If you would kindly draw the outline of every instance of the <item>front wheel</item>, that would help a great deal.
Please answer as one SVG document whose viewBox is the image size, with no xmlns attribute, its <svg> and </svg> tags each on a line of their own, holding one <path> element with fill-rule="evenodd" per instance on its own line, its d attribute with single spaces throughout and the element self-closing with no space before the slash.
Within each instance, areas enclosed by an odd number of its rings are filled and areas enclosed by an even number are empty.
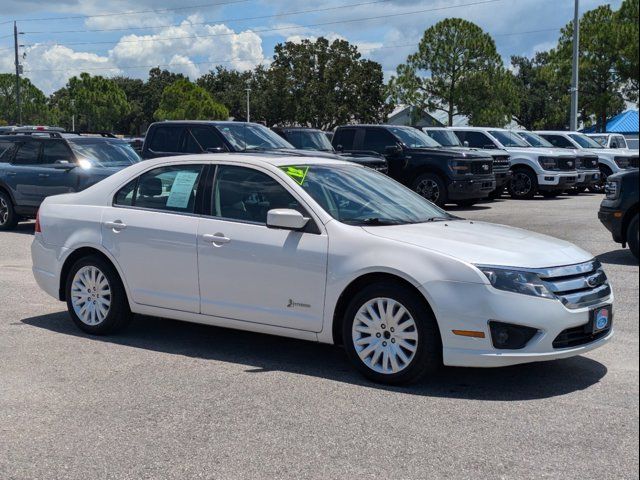
<svg viewBox="0 0 640 480">
<path fill-rule="evenodd" d="M 416 294 L 405 287 L 389 283 L 379 283 L 367 286 L 353 298 L 347 309 L 343 323 L 343 339 L 348 356 L 356 368 L 366 377 L 376 382 L 397 385 L 416 381 L 425 375 L 436 371 L 442 363 L 442 343 L 436 320 Z"/>
<path fill-rule="evenodd" d="M 412 186 L 413 190 L 424 198 L 441 207 L 445 205 L 448 200 L 448 196 L 445 184 L 439 176 L 435 174 L 427 173 L 416 178 Z"/>
<path fill-rule="evenodd" d="M 519 169 L 514 171 L 513 176 L 508 188 L 511 197 L 515 199 L 532 199 L 538 191 L 538 183 L 536 174 L 534 172 L 524 169 Z"/>
<path fill-rule="evenodd" d="M 115 332 L 125 326 L 130 319 L 131 315 L 124 288 L 115 269 L 103 259 L 97 256 L 88 256 L 77 261 L 72 267 L 68 275 L 66 285 L 66 299 L 69 313 L 73 321 L 81 330 L 94 335 L 104 335 Z"/>
<path fill-rule="evenodd" d="M 10 196 L 3 191 L 0 191 L 0 231 L 6 231 L 13 230 L 16 226 L 19 219 L 15 211 L 15 209 Z"/>
<path fill-rule="evenodd" d="M 629 246 L 630 250 L 637 260 L 639 259 L 639 247 L 640 241 L 639 220 L 639 216 L 640 215 L 636 214 L 631 221 L 627 229 L 627 242 Z"/>
</svg>

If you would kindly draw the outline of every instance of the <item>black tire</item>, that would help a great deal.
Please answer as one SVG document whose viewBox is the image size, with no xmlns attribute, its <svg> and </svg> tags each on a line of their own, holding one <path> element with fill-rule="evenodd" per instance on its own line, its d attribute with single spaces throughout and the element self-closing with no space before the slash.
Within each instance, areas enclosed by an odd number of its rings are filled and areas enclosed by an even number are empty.
<svg viewBox="0 0 640 480">
<path fill-rule="evenodd" d="M 85 332 L 94 335 L 105 335 L 116 332 L 127 325 L 131 318 L 131 314 L 125 290 L 118 274 L 113 266 L 100 257 L 92 255 L 79 259 L 71 268 L 67 277 L 65 289 L 68 310 L 71 317 L 76 326 Z M 72 290 L 74 279 L 77 273 L 86 267 L 98 269 L 106 279 L 111 293 L 102 297 L 110 302 L 105 318 L 94 324 L 87 323 L 80 318 L 74 307 Z M 87 302 L 96 305 L 97 300 L 95 294 L 96 290 L 91 291 L 89 286 L 87 291 L 82 290 L 82 294 L 88 297 L 93 295 L 93 302 L 90 297 Z"/>
<path fill-rule="evenodd" d="M 627 243 L 631 252 L 638 261 L 639 259 L 639 234 L 639 215 L 635 214 L 627 228 Z"/>
<path fill-rule="evenodd" d="M 405 384 L 414 382 L 426 375 L 436 372 L 442 364 L 442 341 L 436 320 L 418 296 L 406 287 L 391 283 L 376 283 L 366 287 L 353 298 L 346 310 L 343 325 L 343 342 L 348 356 L 356 369 L 369 379 L 375 382 L 393 385 Z M 403 306 L 411 317 L 415 325 L 414 329 L 406 330 L 402 333 L 413 333 L 417 335 L 417 346 L 413 354 L 401 347 L 401 339 L 396 340 L 395 335 L 399 335 L 399 331 L 392 333 L 392 326 L 380 325 L 387 330 L 377 330 L 376 337 L 380 341 L 373 340 L 382 350 L 388 346 L 390 351 L 399 350 L 408 355 L 408 361 L 397 373 L 387 373 L 375 371 L 373 367 L 368 366 L 360 357 L 354 343 L 353 332 L 354 324 L 359 311 L 370 301 L 379 298 L 389 299 Z M 379 353 L 374 365 L 380 364 L 377 368 L 382 368 L 383 353 Z M 377 347 L 366 360 L 373 361 L 376 356 Z M 394 348 L 388 343 L 382 348 L 383 342 L 397 342 Z M 399 320 L 399 324 L 405 324 L 406 321 Z M 368 338 L 374 336 L 363 333 Z M 363 351 L 368 347 L 362 347 Z"/>
<path fill-rule="evenodd" d="M 468 200 L 460 200 L 455 202 L 456 205 L 460 207 L 470 208 L 477 204 L 479 201 L 479 199 L 470 199 Z"/>
<path fill-rule="evenodd" d="M 10 196 L 4 191 L 0 190 L 0 231 L 9 231 L 15 229 L 16 226 L 19 220 L 19 218 L 15 211 L 15 208 L 12 201 Z"/>
<path fill-rule="evenodd" d="M 412 185 L 412 189 L 417 193 L 438 206 L 443 207 L 448 201 L 448 194 L 445 182 L 437 174 L 427 173 L 419 176 L 415 179 Z"/>
<path fill-rule="evenodd" d="M 536 174 L 528 169 L 519 168 L 514 170 L 512 179 L 509 184 L 508 191 L 512 198 L 517 199 L 532 199 L 536 194 L 539 187 Z"/>
</svg>

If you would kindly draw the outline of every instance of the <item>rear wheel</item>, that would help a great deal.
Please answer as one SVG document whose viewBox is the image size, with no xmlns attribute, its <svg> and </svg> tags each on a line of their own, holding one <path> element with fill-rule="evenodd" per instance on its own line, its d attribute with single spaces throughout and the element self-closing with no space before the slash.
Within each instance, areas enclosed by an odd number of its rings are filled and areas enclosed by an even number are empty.
<svg viewBox="0 0 640 480">
<path fill-rule="evenodd" d="M 538 191 L 538 183 L 536 174 L 529 170 L 520 168 L 514 171 L 513 176 L 508 188 L 512 198 L 517 199 L 532 199 Z"/>
<path fill-rule="evenodd" d="M 639 223 L 639 216 L 640 215 L 636 214 L 631 221 L 627 229 L 627 242 L 629 246 L 630 250 L 637 260 L 639 259 L 639 246 L 640 242 Z"/>
<path fill-rule="evenodd" d="M 416 381 L 426 374 L 435 372 L 441 364 L 442 350 L 442 343 L 436 320 L 415 293 L 405 287 L 391 283 L 379 283 L 367 286 L 353 298 L 347 309 L 343 323 L 343 339 L 348 356 L 356 368 L 366 377 L 374 381 L 387 384 L 403 384 Z"/>
<path fill-rule="evenodd" d="M 81 330 L 94 335 L 104 335 L 115 332 L 125 326 L 130 319 L 131 314 L 123 285 L 115 269 L 103 259 L 97 256 L 88 256 L 77 261 L 72 267 L 68 275 L 66 285 L 66 297 L 68 310 L 73 321 Z"/>
<path fill-rule="evenodd" d="M 441 207 L 447 203 L 448 197 L 445 183 L 442 180 L 437 174 L 426 173 L 417 177 L 412 186 L 414 191 L 433 203 Z"/>
<path fill-rule="evenodd" d="M 0 190 L 0 231 L 4 231 L 13 230 L 16 226 L 19 219 L 17 214 L 16 214 L 14 206 L 9 195 L 5 192 Z"/>
</svg>

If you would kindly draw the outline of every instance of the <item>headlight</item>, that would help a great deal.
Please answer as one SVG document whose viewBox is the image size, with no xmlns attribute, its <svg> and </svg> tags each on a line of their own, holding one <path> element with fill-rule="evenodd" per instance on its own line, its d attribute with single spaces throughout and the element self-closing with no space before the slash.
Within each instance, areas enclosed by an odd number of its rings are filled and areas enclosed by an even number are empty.
<svg viewBox="0 0 640 480">
<path fill-rule="evenodd" d="M 555 299 L 556 297 L 553 293 L 549 291 L 544 283 L 537 274 L 529 272 L 492 267 L 478 266 L 478 268 L 484 273 L 493 287 L 499 290 L 550 299 Z"/>
<path fill-rule="evenodd" d="M 624 169 L 625 169 L 629 168 L 630 164 L 630 159 L 627 157 L 615 157 L 614 159 L 619 168 Z"/>
<path fill-rule="evenodd" d="M 538 161 L 541 167 L 545 170 L 556 170 L 558 167 L 558 162 L 556 158 L 550 157 L 540 157 L 539 156 Z"/>
<path fill-rule="evenodd" d="M 465 174 L 470 171 L 470 166 L 468 162 L 466 161 L 454 160 L 449 162 L 451 169 L 455 172 L 459 174 Z"/>
<path fill-rule="evenodd" d="M 605 186 L 605 190 L 606 198 L 610 200 L 615 200 L 619 198 L 620 194 L 620 186 L 618 182 L 616 181 L 608 181 Z"/>
</svg>

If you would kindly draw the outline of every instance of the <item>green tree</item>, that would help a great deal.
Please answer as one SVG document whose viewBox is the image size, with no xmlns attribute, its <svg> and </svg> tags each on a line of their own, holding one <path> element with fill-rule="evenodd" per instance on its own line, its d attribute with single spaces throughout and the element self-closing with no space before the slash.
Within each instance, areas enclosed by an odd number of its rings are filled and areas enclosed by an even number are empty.
<svg viewBox="0 0 640 480">
<path fill-rule="evenodd" d="M 182 74 L 173 73 L 156 67 L 150 70 L 148 79 L 145 83 L 143 107 L 144 117 L 147 123 L 151 123 L 154 119 L 154 115 L 160 104 L 161 98 L 165 88 L 178 80 L 187 80 L 187 77 Z"/>
<path fill-rule="evenodd" d="M 34 86 L 28 78 L 21 77 L 20 82 L 22 124 L 47 124 L 52 120 L 47 102 L 47 98 L 41 90 Z M 0 74 L 0 120 L 7 124 L 18 124 L 18 116 L 15 87 L 16 87 L 15 75 L 11 74 Z"/>
<path fill-rule="evenodd" d="M 518 56 L 512 56 L 511 62 L 515 72 L 515 80 L 519 105 L 514 119 L 523 127 L 529 130 L 560 129 L 567 129 L 570 98 L 568 90 L 550 62 L 549 52 L 537 52 L 533 58 Z"/>
<path fill-rule="evenodd" d="M 51 103 L 60 116 L 62 127 L 71 128 L 71 117 L 75 114 L 75 129 L 81 131 L 114 131 L 121 118 L 129 113 L 129 104 L 124 91 L 113 80 L 98 76 L 92 76 L 86 72 L 70 78 L 66 86 L 54 93 L 51 98 Z"/>
<path fill-rule="evenodd" d="M 252 88 L 251 95 L 251 103 L 252 117 L 259 118 L 261 114 L 256 106 L 259 102 L 261 91 L 254 87 L 254 71 L 247 71 L 241 72 L 234 70 L 230 70 L 222 66 L 218 66 L 213 70 L 199 78 L 196 83 L 210 93 L 213 98 L 227 106 L 229 110 L 229 115 L 237 120 L 246 120 L 246 104 L 247 88 Z"/>
<path fill-rule="evenodd" d="M 121 76 L 112 78 L 114 82 L 125 93 L 129 106 L 129 113 L 118 120 L 115 127 L 117 132 L 138 136 L 143 133 L 151 120 L 146 118 L 144 110 L 145 94 L 145 84 L 142 80 Z"/>
<path fill-rule="evenodd" d="M 604 5 L 583 14 L 580 25 L 580 61 L 579 108 L 581 119 L 588 126 L 594 117 L 599 131 L 606 130 L 607 117 L 619 113 L 624 107 L 624 100 L 621 92 L 624 83 L 617 69 L 620 57 L 619 46 L 619 34 L 615 26 L 615 15 L 609 5 Z M 564 88 L 568 90 L 570 86 L 574 22 L 570 22 L 562 30 L 558 45 L 551 55 L 561 77 L 565 79 Z"/>
<path fill-rule="evenodd" d="M 624 0 L 615 17 L 616 25 L 616 30 L 618 34 L 618 46 L 619 57 L 617 61 L 617 68 L 621 80 L 624 84 L 624 92 L 628 101 L 638 102 L 639 92 L 639 63 L 640 59 L 639 48 L 640 41 L 639 34 L 639 24 L 640 20 L 639 7 L 639 0 Z"/>
<path fill-rule="evenodd" d="M 389 89 L 392 100 L 416 106 L 429 111 L 436 110 L 447 112 L 449 126 L 453 124 L 453 118 L 457 115 L 466 115 L 478 122 L 490 121 L 497 124 L 507 123 L 514 112 L 514 92 L 513 83 L 508 75 L 492 38 L 474 23 L 458 18 L 447 18 L 426 30 L 420 43 L 417 52 L 409 56 L 406 62 L 398 67 L 396 76 L 391 79 Z"/>
<path fill-rule="evenodd" d="M 315 41 L 305 40 L 299 43 L 288 42 L 276 45 L 273 61 L 265 77 L 269 97 L 265 101 L 266 109 L 275 108 L 277 115 L 271 111 L 267 112 L 273 122 L 281 124 L 297 124 L 324 129 L 331 129 L 338 125 L 351 121 L 362 122 L 377 122 L 384 118 L 386 107 L 382 68 L 378 63 L 362 59 L 356 47 L 343 40 L 337 40 L 330 42 L 324 38 L 320 38 Z"/>
<path fill-rule="evenodd" d="M 228 118 L 229 112 L 226 107 L 214 101 L 210 94 L 203 88 L 185 79 L 181 79 L 166 87 L 162 94 L 159 107 L 154 116 L 158 120 L 176 120 L 180 119 L 203 120 L 223 120 Z"/>
</svg>

